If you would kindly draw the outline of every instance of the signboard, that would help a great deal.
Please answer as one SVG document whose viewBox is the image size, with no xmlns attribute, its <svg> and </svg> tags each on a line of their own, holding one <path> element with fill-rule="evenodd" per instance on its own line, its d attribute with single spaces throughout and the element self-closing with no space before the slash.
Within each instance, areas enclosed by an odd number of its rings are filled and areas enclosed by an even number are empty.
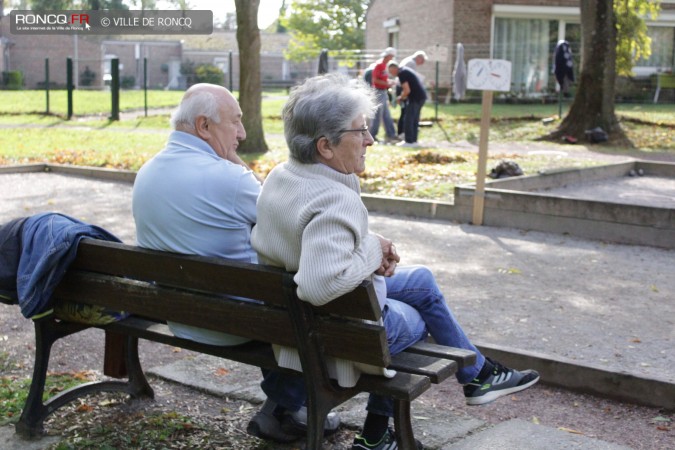
<svg viewBox="0 0 675 450">
<path fill-rule="evenodd" d="M 438 45 L 428 47 L 425 51 L 427 55 L 427 60 L 429 61 L 446 62 L 448 59 L 448 55 L 449 51 L 448 47 L 441 46 L 437 44 Z"/>
<path fill-rule="evenodd" d="M 511 62 L 506 60 L 490 59 L 473 59 L 469 61 L 467 69 L 467 89 L 495 91 L 500 91 L 507 92 L 511 90 Z"/>
</svg>

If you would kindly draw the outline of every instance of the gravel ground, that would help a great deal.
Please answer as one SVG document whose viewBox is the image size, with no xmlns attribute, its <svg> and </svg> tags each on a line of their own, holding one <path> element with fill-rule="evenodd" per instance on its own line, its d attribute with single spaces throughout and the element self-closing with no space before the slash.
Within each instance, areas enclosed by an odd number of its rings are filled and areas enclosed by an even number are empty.
<svg viewBox="0 0 675 450">
<path fill-rule="evenodd" d="M 675 288 L 672 273 L 673 251 L 632 246 L 619 246 L 556 235 L 433 222 L 416 222 L 383 216 L 373 216 L 373 228 L 403 243 L 399 247 L 406 263 L 423 263 L 432 267 L 462 324 L 477 341 L 558 354 L 624 371 L 626 367 L 642 375 L 674 380 Z M 420 401 L 494 424 L 516 418 L 639 449 L 675 449 L 674 412 L 632 405 L 556 389 L 542 385 L 483 407 L 466 408 L 457 384 L 449 382 L 425 394 Z M 0 222 L 46 210 L 58 210 L 109 229 L 126 242 L 133 242 L 134 234 L 128 197 L 131 186 L 107 182 L 92 183 L 83 179 L 42 174 L 37 179 L 16 175 L 1 175 Z M 84 420 L 81 412 L 58 413 L 46 426 L 55 432 L 72 433 L 102 421 L 116 423 L 136 411 L 162 410 L 183 412 L 216 429 L 227 441 L 202 448 L 275 448 L 247 437 L 243 430 L 255 407 L 239 400 L 216 398 L 166 381 L 152 380 L 158 396 L 155 401 L 100 401 Z M 0 354 L 6 354 L 7 362 L 0 366 L 0 376 L 30 377 L 34 347 L 32 326 L 14 306 L 0 305 Z M 51 371 L 76 371 L 100 369 L 101 338 L 92 329 L 56 344 Z M 170 363 L 190 355 L 158 344 L 143 343 L 142 359 L 146 368 Z M 489 257 L 478 260 L 458 260 L 454 246 L 433 246 L 436 238 L 471 247 L 483 245 Z M 347 448 L 355 430 L 343 429 L 327 443 L 327 448 Z M 620 273 L 621 261 L 628 260 L 633 269 Z M 571 349 L 561 339 L 572 337 L 577 344 Z M 549 252 L 551 244 L 570 251 Z M 588 327 L 576 328 L 576 321 L 587 323 Z M 413 245 L 416 236 L 426 238 Z M 649 320 L 638 319 L 645 313 Z"/>
</svg>

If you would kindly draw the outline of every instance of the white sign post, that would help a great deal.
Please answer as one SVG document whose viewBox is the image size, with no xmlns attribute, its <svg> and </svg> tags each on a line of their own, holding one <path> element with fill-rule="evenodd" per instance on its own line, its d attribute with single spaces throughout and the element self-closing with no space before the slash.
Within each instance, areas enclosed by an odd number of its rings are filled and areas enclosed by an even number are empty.
<svg viewBox="0 0 675 450">
<path fill-rule="evenodd" d="M 483 90 L 481 124 L 479 146 L 479 155 L 475 189 L 472 221 L 473 225 L 482 225 L 484 205 L 486 168 L 488 149 L 488 141 L 493 95 L 493 91 L 509 91 L 511 80 L 511 62 L 505 60 L 473 59 L 468 62 L 467 71 L 467 89 Z"/>
</svg>

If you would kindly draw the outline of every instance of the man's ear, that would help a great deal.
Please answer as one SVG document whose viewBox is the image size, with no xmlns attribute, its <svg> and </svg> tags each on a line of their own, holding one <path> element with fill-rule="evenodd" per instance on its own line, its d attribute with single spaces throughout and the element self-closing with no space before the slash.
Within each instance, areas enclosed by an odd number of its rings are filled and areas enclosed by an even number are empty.
<svg viewBox="0 0 675 450">
<path fill-rule="evenodd" d="M 202 139 L 202 140 L 206 140 L 210 139 L 211 135 L 210 128 L 210 122 L 208 118 L 204 116 L 197 116 L 194 124 L 195 128 L 196 135 Z"/>
<path fill-rule="evenodd" d="M 323 135 L 317 142 L 316 146 L 320 157 L 326 160 L 331 160 L 334 156 L 334 152 L 328 139 Z"/>
</svg>

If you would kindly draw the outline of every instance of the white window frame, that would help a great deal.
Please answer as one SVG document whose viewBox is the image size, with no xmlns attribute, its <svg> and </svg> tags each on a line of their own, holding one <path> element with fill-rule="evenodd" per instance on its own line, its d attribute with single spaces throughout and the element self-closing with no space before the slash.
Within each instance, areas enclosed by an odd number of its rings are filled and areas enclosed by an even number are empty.
<svg viewBox="0 0 675 450">
<path fill-rule="evenodd" d="M 495 23 L 497 18 L 532 19 L 537 19 L 558 20 L 560 23 L 558 40 L 564 39 L 565 23 L 580 23 L 580 7 L 546 6 L 516 5 L 500 4 L 493 6 L 493 11 L 491 21 L 491 27 L 490 52 L 491 58 L 494 54 L 494 44 L 492 39 L 495 34 Z"/>
<path fill-rule="evenodd" d="M 494 44 L 492 39 L 495 34 L 495 18 L 536 18 L 554 20 L 558 20 L 560 23 L 558 40 L 564 39 L 564 32 L 566 23 L 580 23 L 580 7 L 546 6 L 518 5 L 499 4 L 493 6 L 493 12 L 491 22 L 490 56 L 494 55 Z M 675 28 L 675 11 L 668 10 L 666 11 L 661 11 L 656 20 L 648 19 L 646 22 L 647 26 L 654 27 L 658 26 L 671 27 Z M 643 77 L 651 75 L 659 71 L 666 70 L 673 70 L 675 67 L 666 67 L 660 68 L 644 66 L 636 66 L 632 69 L 636 76 Z M 671 3 L 675 4 L 675 0 L 662 0 L 662 3 Z"/>
</svg>

